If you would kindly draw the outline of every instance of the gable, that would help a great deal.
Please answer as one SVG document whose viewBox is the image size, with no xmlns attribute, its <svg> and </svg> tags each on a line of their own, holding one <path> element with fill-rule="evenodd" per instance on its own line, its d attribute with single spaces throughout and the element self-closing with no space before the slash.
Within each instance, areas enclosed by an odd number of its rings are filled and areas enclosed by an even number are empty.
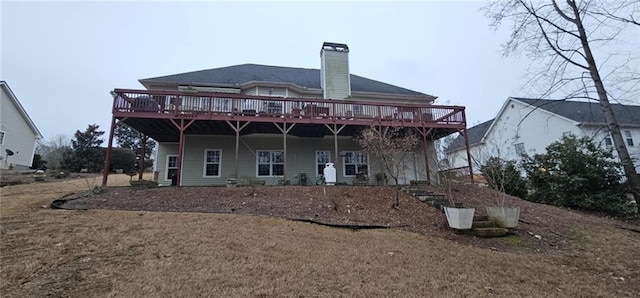
<svg viewBox="0 0 640 298">
<path fill-rule="evenodd" d="M 0 81 L 0 88 L 2 92 L 2 104 L 10 104 L 15 107 L 15 110 L 33 133 L 36 138 L 43 138 L 40 132 L 32 120 L 29 116 L 24 108 L 20 103 L 15 95 L 9 87 L 5 81 Z M 3 107 L 2 111 L 7 111 L 7 107 Z M 5 102 L 5 98 L 8 100 Z M 13 110 L 12 108 L 8 110 Z M 1 117 L 4 119 L 5 117 Z"/>
<path fill-rule="evenodd" d="M 469 141 L 470 146 L 473 146 L 481 142 L 481 140 L 485 135 L 491 125 L 495 119 L 495 118 L 482 123 L 467 129 Z M 459 134 L 449 145 L 445 150 L 445 152 L 450 152 L 465 148 L 465 140 L 463 135 Z"/>
</svg>

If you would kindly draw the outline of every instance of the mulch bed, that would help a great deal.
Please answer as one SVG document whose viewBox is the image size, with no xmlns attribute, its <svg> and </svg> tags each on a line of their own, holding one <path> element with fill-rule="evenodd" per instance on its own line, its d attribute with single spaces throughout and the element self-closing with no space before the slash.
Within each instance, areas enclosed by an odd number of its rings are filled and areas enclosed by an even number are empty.
<svg viewBox="0 0 640 298">
<path fill-rule="evenodd" d="M 396 192 L 394 187 L 369 186 L 256 186 L 252 187 L 161 187 L 155 188 L 113 187 L 101 194 L 89 196 L 80 195 L 63 203 L 61 207 L 71 209 L 100 209 L 163 212 L 194 212 L 270 216 L 344 227 L 355 227 L 359 226 L 396 228 L 466 244 L 504 251 L 551 252 L 568 247 L 567 235 L 571 230 L 585 226 L 602 225 L 619 225 L 628 224 L 614 219 L 530 202 L 508 196 L 504 197 L 504 206 L 516 206 L 521 208 L 520 222 L 515 235 L 520 238 L 515 246 L 503 238 L 479 238 L 467 233 L 456 233 L 448 226 L 443 212 L 403 192 L 400 196 L 399 208 L 393 208 Z M 497 206 L 500 202 L 496 192 L 478 185 L 457 185 L 452 192 L 456 202 L 461 202 L 467 207 L 476 207 L 476 214 L 485 214 L 485 206 Z M 442 188 L 424 186 L 428 191 L 445 194 Z"/>
</svg>

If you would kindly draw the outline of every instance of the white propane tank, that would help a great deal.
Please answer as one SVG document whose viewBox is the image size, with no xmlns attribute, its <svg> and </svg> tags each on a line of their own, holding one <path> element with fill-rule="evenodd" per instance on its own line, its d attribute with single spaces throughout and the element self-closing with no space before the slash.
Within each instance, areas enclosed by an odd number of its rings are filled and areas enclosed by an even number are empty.
<svg viewBox="0 0 640 298">
<path fill-rule="evenodd" d="M 325 181 L 327 185 L 335 185 L 336 183 L 336 170 L 333 163 L 326 163 L 325 167 L 323 172 L 324 174 Z"/>
</svg>

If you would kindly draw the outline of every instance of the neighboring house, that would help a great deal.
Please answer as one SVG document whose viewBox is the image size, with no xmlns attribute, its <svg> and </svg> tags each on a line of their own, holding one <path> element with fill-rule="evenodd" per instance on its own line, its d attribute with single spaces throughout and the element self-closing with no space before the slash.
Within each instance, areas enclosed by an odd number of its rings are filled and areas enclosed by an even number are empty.
<svg viewBox="0 0 640 298">
<path fill-rule="evenodd" d="M 12 166 L 17 170 L 21 170 L 28 169 L 32 164 L 37 140 L 43 137 L 27 113 L 5 81 L 0 81 L 0 94 L 1 98 L 0 109 L 0 168 L 7 169 Z M 10 157 L 8 151 L 14 152 Z"/>
<path fill-rule="evenodd" d="M 306 175 L 312 183 L 322 174 L 326 163 L 335 163 L 338 183 L 353 183 L 358 174 L 365 174 L 373 185 L 376 176 L 381 170 L 378 163 L 361 150 L 354 139 L 360 130 L 373 125 L 381 127 L 398 126 L 414 129 L 424 142 L 406 165 L 401 183 L 408 183 L 412 180 L 429 180 L 435 167 L 433 140 L 466 129 L 464 107 L 432 105 L 437 97 L 351 74 L 348 61 L 349 50 L 346 44 L 324 43 L 320 51 L 321 69 L 312 69 L 246 64 L 144 79 L 139 82 L 148 90 L 130 90 L 116 89 L 111 93 L 114 97 L 112 130 L 116 122 L 123 122 L 157 141 L 156 169 L 159 183 L 170 184 L 175 174 L 178 185 L 206 185 L 225 184 L 229 179 L 261 181 L 268 185 L 289 183 L 296 184 Z"/>
<path fill-rule="evenodd" d="M 529 155 L 546 153 L 546 147 L 553 142 L 560 140 L 563 135 L 572 134 L 578 137 L 586 136 L 602 146 L 614 149 L 602 109 L 598 103 L 561 100 L 548 100 L 521 98 L 508 98 L 495 118 L 468 129 L 470 142 L 470 150 L 474 172 L 478 173 L 481 165 L 490 157 L 494 156 L 510 160 L 518 160 L 521 154 L 525 153 Z M 636 167 L 636 171 L 640 173 L 640 106 L 611 104 L 616 118 L 619 123 L 624 141 Z M 462 167 L 467 165 L 466 151 L 463 136 L 458 136 L 445 150 L 448 160 L 456 167 Z"/>
</svg>

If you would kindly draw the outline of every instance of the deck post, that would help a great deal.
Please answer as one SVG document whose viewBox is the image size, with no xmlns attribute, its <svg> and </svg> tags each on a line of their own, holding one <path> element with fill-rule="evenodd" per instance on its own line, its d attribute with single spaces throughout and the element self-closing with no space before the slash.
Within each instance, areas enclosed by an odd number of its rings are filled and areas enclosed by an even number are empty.
<svg viewBox="0 0 640 298">
<path fill-rule="evenodd" d="M 324 125 L 334 134 L 334 154 L 335 158 L 334 162 L 333 162 L 336 169 L 336 185 L 339 181 L 338 180 L 339 175 L 338 174 L 338 162 L 340 155 L 338 149 L 338 141 L 337 137 L 338 135 L 345 126 L 346 128 L 346 124 L 341 125 L 341 126 L 342 127 L 338 128 L 336 123 L 333 123 L 333 128 L 327 124 Z"/>
<path fill-rule="evenodd" d="M 138 168 L 139 166 L 139 171 L 138 180 L 142 180 L 143 178 L 144 166 L 145 162 L 146 148 L 147 142 L 149 137 L 143 134 L 140 134 L 141 138 L 141 153 Z"/>
<path fill-rule="evenodd" d="M 107 185 L 109 171 L 110 165 L 110 161 L 113 143 L 114 131 L 117 123 L 117 119 L 113 115 L 110 130 L 108 144 L 106 152 L 105 161 L 103 169 L 103 174 L 102 187 L 106 187 Z"/>
<path fill-rule="evenodd" d="M 186 124 L 184 123 L 184 119 L 180 119 L 180 124 L 177 123 L 172 119 L 169 120 L 179 129 L 179 144 L 178 161 L 178 165 L 176 179 L 176 186 L 181 186 L 181 179 L 183 159 L 184 149 L 185 136 L 184 132 L 196 119 L 192 119 Z"/>
<path fill-rule="evenodd" d="M 474 183 L 474 177 L 471 158 L 470 149 L 469 139 L 466 127 L 466 117 L 465 110 L 462 110 L 462 113 L 463 121 L 465 124 L 465 128 L 461 130 L 462 135 L 463 134 L 465 142 L 467 157 L 469 170 L 470 180 L 471 183 Z"/>
<path fill-rule="evenodd" d="M 295 125 L 293 122 L 289 128 L 287 128 L 287 124 L 288 123 L 284 122 L 282 127 L 279 126 L 278 123 L 273 123 L 283 134 L 283 152 L 284 156 L 283 167 L 283 184 L 284 184 L 286 180 L 287 164 L 287 137 L 286 137 L 289 132 Z"/>
<path fill-rule="evenodd" d="M 251 122 L 247 122 L 242 125 L 240 125 L 240 121 L 236 121 L 235 125 L 229 121 L 227 120 L 226 119 L 227 124 L 232 127 L 236 134 L 235 143 L 235 178 L 239 180 L 239 147 L 240 141 L 239 139 L 241 130 L 245 128 Z"/>
<path fill-rule="evenodd" d="M 428 143 L 427 136 L 431 133 L 434 128 L 430 128 L 426 131 L 424 126 L 419 129 L 415 129 L 422 135 L 423 147 L 425 162 L 425 164 L 426 178 L 429 183 L 431 182 L 431 177 L 430 173 L 429 160 Z"/>
</svg>

